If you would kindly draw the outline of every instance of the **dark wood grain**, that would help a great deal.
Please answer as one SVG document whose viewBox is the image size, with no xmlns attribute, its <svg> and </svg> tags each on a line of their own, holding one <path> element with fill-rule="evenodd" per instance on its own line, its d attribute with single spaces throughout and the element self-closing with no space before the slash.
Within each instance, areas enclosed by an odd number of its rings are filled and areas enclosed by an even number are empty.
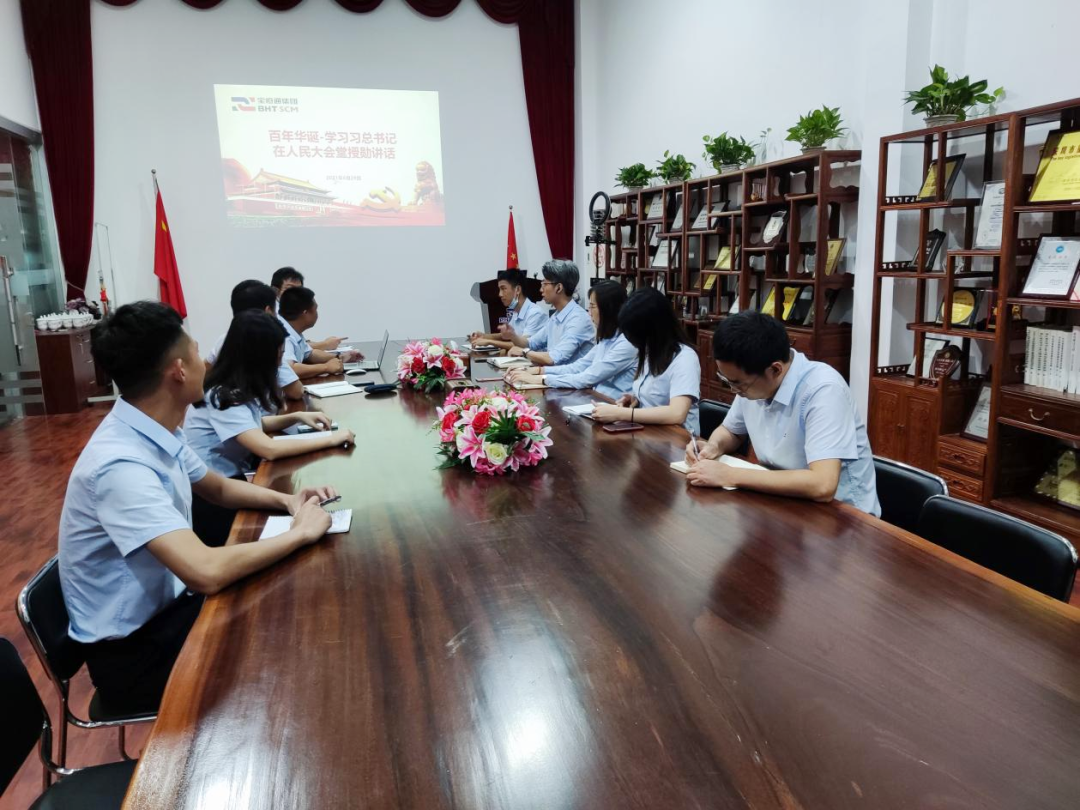
<svg viewBox="0 0 1080 810">
<path fill-rule="evenodd" d="M 680 456 L 685 433 L 674 427 L 613 436 L 560 410 L 584 394 L 544 391 L 556 445 L 543 466 L 502 479 L 436 469 L 435 436 L 429 429 L 437 399 L 404 392 L 388 398 L 342 397 L 321 405 L 357 435 L 357 448 L 263 466 L 259 480 L 279 488 L 330 481 L 354 513 L 351 533 L 327 539 L 209 600 L 181 656 L 128 796 L 126 808 L 980 808 L 1065 808 L 1080 794 L 1080 614 L 845 506 L 796 502 L 751 493 L 691 490 L 667 462 Z M 244 515 L 234 541 L 256 537 L 263 518 Z"/>
</svg>

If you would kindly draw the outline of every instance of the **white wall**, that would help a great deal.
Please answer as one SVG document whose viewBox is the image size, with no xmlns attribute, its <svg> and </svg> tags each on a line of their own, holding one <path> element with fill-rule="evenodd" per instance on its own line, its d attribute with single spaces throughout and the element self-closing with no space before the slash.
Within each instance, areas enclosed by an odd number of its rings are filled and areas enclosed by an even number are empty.
<svg viewBox="0 0 1080 810">
<path fill-rule="evenodd" d="M 421 17 L 400 0 L 390 0 L 370 14 L 350 14 L 328 0 L 307 3 L 278 15 L 249 0 L 235 0 L 203 13 L 171 0 L 145 0 L 128 8 L 92 4 L 97 164 L 95 219 L 110 226 L 119 302 L 157 295 L 152 271 L 154 210 L 150 169 L 157 169 L 173 235 L 193 333 L 202 343 L 210 342 L 228 325 L 228 293 L 235 282 L 251 277 L 267 279 L 279 265 L 297 266 L 319 297 L 321 320 L 313 332 L 345 334 L 356 340 L 376 339 L 388 327 L 395 338 L 461 334 L 479 325 L 479 306 L 467 295 L 472 282 L 492 277 L 505 263 L 507 206 L 513 203 L 521 265 L 535 271 L 550 257 L 541 213 L 524 99 L 517 28 L 494 23 L 470 0 L 442 21 Z M 438 90 L 440 104 L 447 225 L 441 228 L 318 228 L 257 231 L 231 228 L 225 221 L 213 88 L 216 83 Z"/>
<path fill-rule="evenodd" d="M 30 65 L 24 41 L 19 4 L 19 0 L 0 0 L 0 116 L 30 129 L 39 130 L 39 124 L 32 82 Z"/>
</svg>

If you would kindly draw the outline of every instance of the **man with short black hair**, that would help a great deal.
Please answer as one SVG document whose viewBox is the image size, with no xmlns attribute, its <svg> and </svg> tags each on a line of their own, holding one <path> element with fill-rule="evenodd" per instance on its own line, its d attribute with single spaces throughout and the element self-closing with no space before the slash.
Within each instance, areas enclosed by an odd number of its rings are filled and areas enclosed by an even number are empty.
<svg viewBox="0 0 1080 810">
<path fill-rule="evenodd" d="M 514 344 L 507 354 L 513 356 L 523 356 L 536 366 L 546 366 L 571 364 L 585 355 L 592 348 L 595 335 L 595 328 L 588 314 L 573 298 L 579 279 L 579 270 L 570 260 L 553 260 L 543 264 L 541 290 L 544 301 L 553 307 L 554 312 L 537 333 L 530 335 L 522 335 L 509 325 L 500 325 L 500 336 Z"/>
<path fill-rule="evenodd" d="M 518 269 L 508 269 L 498 272 L 497 283 L 500 301 L 507 307 L 507 323 L 515 333 L 525 337 L 538 333 L 547 321 L 548 314 L 527 297 L 523 290 L 527 275 L 525 271 Z M 473 346 L 494 346 L 501 349 L 507 350 L 513 347 L 513 343 L 504 339 L 497 333 L 486 333 L 475 332 L 468 337 Z"/>
<path fill-rule="evenodd" d="M 719 378 L 737 394 L 722 425 L 703 443 L 687 445 L 686 462 L 692 466 L 687 480 L 697 486 L 728 486 L 824 502 L 839 499 L 873 515 L 880 515 L 873 458 L 864 423 L 843 377 L 829 365 L 807 359 L 802 353 L 791 349 L 785 325 L 770 315 L 751 310 L 721 320 L 714 333 L 713 349 Z M 714 460 L 739 448 L 748 434 L 758 460 L 769 469 L 764 471 L 734 467 Z"/>
<path fill-rule="evenodd" d="M 274 272 L 270 285 L 274 290 L 279 300 L 282 294 L 288 289 L 304 286 L 305 280 L 303 275 L 293 267 L 285 266 Z M 314 349 L 329 351 L 336 350 L 346 338 L 342 337 L 332 336 L 320 341 L 306 341 Z M 279 305 L 275 305 L 275 313 L 279 312 Z M 358 359 L 363 359 L 361 354 Z"/>
<path fill-rule="evenodd" d="M 230 300 L 232 312 L 234 317 L 241 312 L 249 310 L 260 310 L 272 315 L 276 313 L 277 297 L 272 287 L 256 280 L 247 280 L 239 283 L 233 289 Z M 283 395 L 289 400 L 302 400 L 304 391 L 302 384 L 288 361 L 283 359 L 277 375 Z M 223 333 L 206 356 L 206 363 L 208 367 L 214 364 L 226 337 Z"/>
<path fill-rule="evenodd" d="M 292 287 L 282 293 L 278 316 L 288 333 L 284 358 L 302 381 L 326 374 L 340 374 L 344 372 L 343 358 L 327 351 L 315 348 L 303 338 L 303 333 L 318 322 L 318 307 L 313 290 L 305 287 Z"/>
<path fill-rule="evenodd" d="M 112 377 L 122 394 L 82 452 L 70 476 L 59 528 L 59 575 L 70 622 L 68 634 L 82 645 L 89 671 L 103 702 L 118 713 L 155 710 L 174 662 L 200 608 L 202 595 L 216 593 L 234 582 L 264 568 L 323 536 L 332 522 L 319 501 L 335 495 L 332 487 L 306 488 L 291 496 L 213 473 L 188 446 L 180 428 L 189 405 L 203 398 L 204 363 L 199 357 L 197 343 L 184 332 L 179 314 L 158 302 L 144 301 L 122 306 L 92 330 L 91 347 L 96 364 Z M 213 503 L 236 509 L 286 511 L 295 515 L 290 531 L 270 539 L 216 548 L 207 547 L 191 529 L 192 491 Z"/>
</svg>

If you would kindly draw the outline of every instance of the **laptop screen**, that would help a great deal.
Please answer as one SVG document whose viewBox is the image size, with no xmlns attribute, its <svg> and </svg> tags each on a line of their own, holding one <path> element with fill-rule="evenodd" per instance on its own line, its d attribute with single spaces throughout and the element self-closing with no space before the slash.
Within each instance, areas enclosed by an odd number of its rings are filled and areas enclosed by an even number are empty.
<svg viewBox="0 0 1080 810">
<path fill-rule="evenodd" d="M 381 368 L 383 362 L 389 338 L 389 334 L 388 330 L 384 330 L 384 334 L 380 351 L 378 357 L 378 363 Z"/>
</svg>

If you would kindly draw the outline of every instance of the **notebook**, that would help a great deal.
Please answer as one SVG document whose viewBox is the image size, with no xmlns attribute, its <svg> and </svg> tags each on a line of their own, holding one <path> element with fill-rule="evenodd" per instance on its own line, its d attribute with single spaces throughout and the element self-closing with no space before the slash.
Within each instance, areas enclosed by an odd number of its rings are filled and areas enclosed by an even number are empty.
<svg viewBox="0 0 1080 810">
<path fill-rule="evenodd" d="M 282 441 L 299 440 L 308 441 L 315 437 L 310 431 L 309 433 L 291 434 L 286 434 L 274 436 L 271 438 L 275 441 Z M 325 431 L 321 431 L 320 433 L 325 433 Z"/>
<path fill-rule="evenodd" d="M 765 470 L 765 467 L 728 455 L 723 455 L 718 460 L 733 467 L 737 467 L 745 469 L 752 469 Z M 673 462 L 669 465 L 672 469 L 683 474 L 687 474 L 690 470 L 690 466 L 683 460 Z M 738 488 L 734 487 L 728 487 L 726 486 L 722 489 L 729 490 L 734 490 Z"/>
<path fill-rule="evenodd" d="M 488 362 L 498 368 L 527 367 L 533 365 L 523 357 L 498 357 L 496 358 L 490 358 Z"/>
<path fill-rule="evenodd" d="M 268 539 L 281 535 L 292 527 L 293 516 L 285 516 L 272 516 L 268 518 L 259 539 Z M 332 517 L 332 525 L 326 534 L 335 534 L 348 532 L 351 525 L 352 509 L 341 509 L 330 513 Z"/>
<path fill-rule="evenodd" d="M 530 390 L 545 389 L 549 386 L 542 384 L 531 383 L 513 382 L 511 384 L 514 389 L 519 390 Z"/>
<path fill-rule="evenodd" d="M 357 350 L 351 346 L 342 345 L 337 348 L 325 350 L 328 354 L 341 354 L 354 352 Z"/>
<path fill-rule="evenodd" d="M 304 385 L 304 390 L 313 396 L 321 398 L 332 397 L 357 393 L 361 390 L 347 382 L 341 381 L 336 382 L 308 385 Z"/>
<path fill-rule="evenodd" d="M 592 415 L 595 403 L 587 403 L 580 405 L 572 405 L 564 406 L 563 409 L 564 413 L 587 418 L 592 419 Z"/>
</svg>

